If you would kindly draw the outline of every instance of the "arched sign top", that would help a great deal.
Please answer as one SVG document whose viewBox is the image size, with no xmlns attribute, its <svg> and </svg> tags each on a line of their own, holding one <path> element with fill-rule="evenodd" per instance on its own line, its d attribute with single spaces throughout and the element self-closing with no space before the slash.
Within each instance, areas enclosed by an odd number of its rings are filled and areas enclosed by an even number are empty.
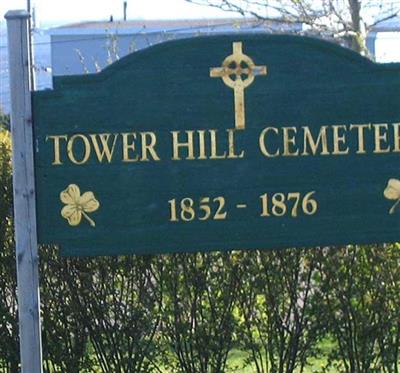
<svg viewBox="0 0 400 373">
<path fill-rule="evenodd" d="M 37 179 L 38 233 L 40 242 L 59 244 L 66 255 L 94 255 L 183 251 L 267 248 L 393 241 L 400 240 L 400 212 L 397 208 L 400 197 L 400 64 L 376 64 L 348 50 L 328 42 L 296 36 L 236 34 L 194 38 L 163 43 L 125 57 L 96 75 L 55 77 L 55 90 L 46 92 L 34 92 L 33 99 Z"/>
<path fill-rule="evenodd" d="M 337 68 L 345 70 L 353 66 L 353 70 L 366 69 L 378 69 L 385 70 L 400 69 L 400 64 L 377 64 L 353 51 L 331 42 L 314 38 L 291 35 L 257 34 L 237 34 L 233 35 L 203 36 L 187 39 L 169 41 L 154 45 L 126 56 L 110 65 L 100 72 L 95 74 L 64 76 L 54 76 L 54 88 L 70 84 L 87 83 L 94 81 L 102 81 L 118 74 L 119 71 L 136 71 L 135 65 L 148 61 L 154 63 L 154 73 L 165 70 L 164 62 L 172 64 L 175 58 L 181 61 L 183 56 L 189 59 L 190 54 L 198 55 L 197 49 L 202 50 L 205 57 L 215 53 L 221 56 L 220 44 L 229 46 L 235 41 L 240 41 L 252 50 L 252 56 L 257 56 L 263 55 L 264 59 L 270 54 L 276 55 L 277 59 L 294 58 L 293 63 L 301 63 L 297 60 L 299 51 L 309 56 L 303 60 L 309 65 L 310 69 L 315 69 L 319 71 L 324 67 L 318 61 L 328 60 L 337 64 Z M 226 52 L 230 51 L 227 46 Z"/>
</svg>

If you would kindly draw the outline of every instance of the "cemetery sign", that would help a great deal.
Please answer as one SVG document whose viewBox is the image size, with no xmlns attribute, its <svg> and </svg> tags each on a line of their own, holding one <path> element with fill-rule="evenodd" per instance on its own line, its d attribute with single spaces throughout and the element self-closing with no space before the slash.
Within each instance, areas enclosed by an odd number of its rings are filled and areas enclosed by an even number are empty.
<svg viewBox="0 0 400 373">
<path fill-rule="evenodd" d="M 95 75 L 55 77 L 53 90 L 33 93 L 33 100 L 38 239 L 43 244 L 59 244 L 64 255 L 101 255 L 237 249 L 265 249 L 306 246 L 386 242 L 400 240 L 400 64 L 377 64 L 337 45 L 310 38 L 276 35 L 226 35 L 188 39 L 160 44 L 126 57 Z"/>
</svg>

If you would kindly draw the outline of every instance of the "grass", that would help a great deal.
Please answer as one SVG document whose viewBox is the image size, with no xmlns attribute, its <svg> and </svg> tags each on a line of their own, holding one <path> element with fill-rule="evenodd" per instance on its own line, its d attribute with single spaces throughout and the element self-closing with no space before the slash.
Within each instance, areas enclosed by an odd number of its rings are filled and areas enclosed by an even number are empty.
<svg viewBox="0 0 400 373">
<path fill-rule="evenodd" d="M 309 358 L 308 364 L 304 369 L 302 373 L 337 373 L 340 368 L 340 361 L 335 361 L 335 364 L 339 367 L 331 367 L 327 370 L 328 358 L 330 352 L 337 348 L 336 343 L 327 338 L 321 342 L 318 346 L 320 353 L 318 357 Z M 254 364 L 247 364 L 247 360 L 250 360 L 250 352 L 238 349 L 234 349 L 229 352 L 227 365 L 225 373 L 257 373 Z M 165 365 L 160 361 L 157 365 L 162 373 L 174 373 L 177 371 L 172 368 Z M 101 371 L 98 367 L 92 367 L 92 371 L 99 372 Z M 0 373 L 3 372 L 0 365 Z M 171 353 L 171 359 L 172 357 L 172 351 Z M 299 373 L 299 371 L 295 372 Z"/>
<path fill-rule="evenodd" d="M 325 372 L 334 373 L 338 370 L 335 368 L 326 369 L 328 362 L 328 356 L 331 351 L 335 348 L 335 343 L 328 339 L 326 339 L 320 343 L 318 347 L 319 347 L 321 353 L 319 357 L 310 358 L 307 365 L 303 371 L 303 373 L 310 373 Z M 246 360 L 249 356 L 249 352 L 244 351 L 235 349 L 229 353 L 227 366 L 226 373 L 256 373 L 256 370 L 253 364 L 251 365 L 245 365 Z"/>
</svg>

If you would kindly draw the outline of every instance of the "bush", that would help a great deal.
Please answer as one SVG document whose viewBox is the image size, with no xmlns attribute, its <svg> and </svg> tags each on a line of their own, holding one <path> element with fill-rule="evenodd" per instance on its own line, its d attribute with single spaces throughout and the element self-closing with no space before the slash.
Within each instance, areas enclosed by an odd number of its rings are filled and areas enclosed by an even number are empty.
<svg viewBox="0 0 400 373">
<path fill-rule="evenodd" d="M 400 332 L 400 314 L 398 305 L 400 304 L 400 251 L 397 245 L 348 246 L 337 250 L 327 249 L 321 252 L 319 260 L 320 283 L 317 289 L 320 300 L 321 319 L 327 326 L 327 330 L 336 340 L 337 348 L 333 350 L 330 356 L 331 364 L 335 366 L 337 371 L 349 373 L 382 372 L 397 372 L 399 360 Z"/>
<path fill-rule="evenodd" d="M 170 349 L 174 353 L 174 358 L 166 357 L 167 366 L 171 368 L 170 372 L 199 373 L 219 373 L 225 370 L 228 353 L 232 349 L 235 324 L 233 313 L 241 284 L 241 274 L 240 269 L 234 257 L 229 253 L 195 253 L 164 256 L 161 267 L 160 284 L 163 290 L 164 296 L 162 318 L 163 316 L 163 335 Z"/>
<path fill-rule="evenodd" d="M 10 122 L 8 118 L 0 112 L 0 275 L 0 368 L 4 372 L 17 372 L 19 361 L 19 347 L 17 313 L 16 278 L 16 267 L 13 236 L 12 215 L 12 181 L 11 158 L 11 146 L 10 133 L 5 129 L 5 125 Z"/>
<path fill-rule="evenodd" d="M 250 352 L 248 363 L 252 364 L 257 373 L 303 371 L 308 359 L 316 353 L 316 344 L 322 336 L 319 320 L 318 300 L 315 294 L 315 281 L 316 267 L 315 250 L 288 249 L 287 250 L 246 252 L 242 252 L 242 267 L 247 269 L 240 290 L 240 301 L 238 305 L 241 323 L 238 332 L 243 347 Z"/>
</svg>

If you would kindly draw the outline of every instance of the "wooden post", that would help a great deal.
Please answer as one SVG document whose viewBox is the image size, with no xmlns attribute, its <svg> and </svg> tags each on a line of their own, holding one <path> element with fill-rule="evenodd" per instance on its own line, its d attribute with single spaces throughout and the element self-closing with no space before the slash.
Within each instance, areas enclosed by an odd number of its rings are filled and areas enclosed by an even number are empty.
<svg viewBox="0 0 400 373">
<path fill-rule="evenodd" d="M 38 255 L 36 219 L 34 168 L 34 156 L 30 83 L 30 70 L 28 25 L 29 13 L 24 10 L 8 11 L 5 17 L 7 21 L 11 102 L 11 122 L 13 153 L 12 155 L 13 171 L 14 212 L 16 251 L 18 304 L 21 358 L 21 367 L 22 373 L 42 373 L 42 357 L 38 265 Z"/>
</svg>

